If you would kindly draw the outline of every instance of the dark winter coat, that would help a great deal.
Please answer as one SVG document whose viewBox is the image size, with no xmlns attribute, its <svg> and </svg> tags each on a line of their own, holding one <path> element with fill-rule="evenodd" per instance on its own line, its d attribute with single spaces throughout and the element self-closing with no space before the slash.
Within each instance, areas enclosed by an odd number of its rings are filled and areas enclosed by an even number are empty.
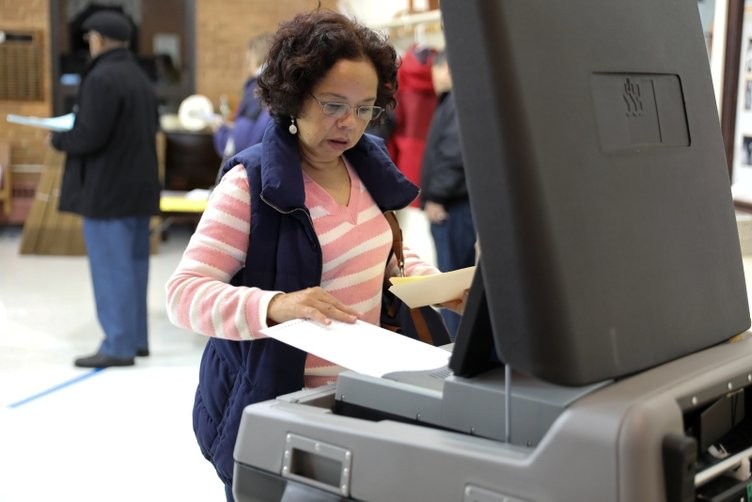
<svg viewBox="0 0 752 502">
<path fill-rule="evenodd" d="M 120 48 L 102 53 L 92 61 L 82 79 L 78 92 L 74 125 L 71 131 L 53 133 L 51 140 L 53 147 L 67 153 L 61 189 L 59 209 L 92 218 L 114 218 L 151 215 L 159 213 L 160 186 L 156 148 L 156 136 L 159 121 L 156 96 L 152 84 L 128 49 Z"/>
<path fill-rule="evenodd" d="M 446 93 L 441 96 L 438 105 L 434 113 L 426 144 L 421 172 L 421 200 L 423 204 L 427 201 L 448 205 L 459 200 L 467 200 L 468 192 L 461 149 L 459 128 L 457 120 L 455 104 L 451 93 Z"/>
</svg>

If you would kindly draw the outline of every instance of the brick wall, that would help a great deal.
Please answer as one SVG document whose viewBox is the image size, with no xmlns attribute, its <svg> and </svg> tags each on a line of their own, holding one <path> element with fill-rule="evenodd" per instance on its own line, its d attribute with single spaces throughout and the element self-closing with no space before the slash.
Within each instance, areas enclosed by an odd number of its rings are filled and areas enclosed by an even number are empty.
<svg viewBox="0 0 752 502">
<path fill-rule="evenodd" d="M 246 44 L 250 38 L 261 33 L 275 31 L 280 21 L 290 18 L 297 13 L 315 9 L 318 4 L 318 0 L 224 0 L 220 2 L 213 0 L 196 0 L 196 82 L 197 92 L 205 95 L 217 104 L 221 95 L 226 95 L 230 100 L 231 105 L 237 104 L 246 75 L 243 62 Z M 322 7 L 336 10 L 336 0 L 321 0 Z"/>
<path fill-rule="evenodd" d="M 248 38 L 264 31 L 273 31 L 281 20 L 288 18 L 298 12 L 310 10 L 317 6 L 319 0 L 195 0 L 196 20 L 196 92 L 207 95 L 216 104 L 223 93 L 234 103 L 238 101 L 245 75 L 241 63 Z M 38 129 L 8 124 L 4 117 L 9 113 L 25 115 L 49 116 L 52 112 L 51 70 L 49 48 L 49 0 L 0 0 L 0 29 L 39 30 L 43 32 L 44 53 L 44 102 L 0 101 L 0 140 L 10 141 L 12 150 L 12 164 L 42 164 L 45 156 L 47 132 Z M 326 8 L 336 9 L 336 0 L 322 0 L 321 5 Z"/>
<path fill-rule="evenodd" d="M 279 22 L 299 12 L 314 9 L 318 4 L 318 0 L 195 0 L 196 26 L 196 92 L 208 96 L 216 105 L 221 95 L 227 95 L 232 105 L 238 102 L 245 77 L 242 61 L 247 41 L 253 36 L 265 31 L 274 31 Z M 51 81 L 49 0 L 0 0 L 0 30 L 38 30 L 42 32 L 43 55 L 44 100 L 32 102 L 12 101 L 0 101 L 0 140 L 11 144 L 11 166 L 23 165 L 26 172 L 34 170 L 35 166 L 41 169 L 48 147 L 46 130 L 10 124 L 4 119 L 8 113 L 46 117 L 51 115 L 53 107 Z M 321 0 L 322 7 L 336 10 L 336 0 Z M 159 6 L 169 5 L 161 0 Z"/>
</svg>

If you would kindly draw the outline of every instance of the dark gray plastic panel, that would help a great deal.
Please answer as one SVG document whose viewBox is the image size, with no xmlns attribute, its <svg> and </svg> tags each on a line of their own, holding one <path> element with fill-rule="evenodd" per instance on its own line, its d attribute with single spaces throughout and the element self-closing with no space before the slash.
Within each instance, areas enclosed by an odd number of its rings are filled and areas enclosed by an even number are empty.
<svg viewBox="0 0 752 502">
<path fill-rule="evenodd" d="M 704 40 L 696 2 L 681 0 L 569 0 L 443 0 L 441 6 L 473 213 L 482 251 L 484 282 L 496 347 L 501 359 L 519 371 L 562 385 L 580 385 L 632 374 L 723 341 L 751 326 L 729 179 Z"/>
</svg>

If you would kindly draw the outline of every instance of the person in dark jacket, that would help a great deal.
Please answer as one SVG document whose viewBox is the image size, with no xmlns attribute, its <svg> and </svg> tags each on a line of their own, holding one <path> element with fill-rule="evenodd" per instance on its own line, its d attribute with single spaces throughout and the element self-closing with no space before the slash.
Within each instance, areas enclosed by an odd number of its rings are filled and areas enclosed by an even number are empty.
<svg viewBox="0 0 752 502">
<path fill-rule="evenodd" d="M 101 10 L 90 16 L 83 25 L 92 58 L 81 81 L 76 102 L 74 126 L 70 131 L 51 133 L 50 145 L 66 154 L 59 206 L 60 211 L 76 213 L 83 217 L 83 230 L 93 287 L 98 319 L 104 332 L 104 339 L 95 354 L 75 359 L 74 364 L 79 367 L 131 366 L 137 355 L 148 356 L 147 309 L 147 289 L 149 262 L 149 219 L 159 211 L 160 186 L 156 148 L 158 121 L 157 100 L 151 83 L 128 47 L 132 27 L 128 19 L 113 10 Z"/>
<path fill-rule="evenodd" d="M 261 141 L 265 128 L 270 119 L 269 113 L 259 100 L 257 94 L 257 79 L 265 60 L 271 38 L 271 34 L 264 33 L 251 39 L 246 50 L 245 63 L 249 76 L 245 83 L 242 99 L 239 105 L 233 122 L 221 122 L 214 132 L 213 141 L 217 154 L 224 159 L 228 158 L 238 152 Z"/>
<path fill-rule="evenodd" d="M 379 119 L 385 107 L 393 107 L 397 67 L 396 52 L 383 36 L 341 14 L 319 9 L 283 23 L 273 39 L 266 66 L 258 80 L 261 98 L 275 120 L 267 127 L 262 142 L 239 153 L 225 163 L 222 176 L 177 268 L 166 284 L 167 316 L 179 327 L 210 336 L 202 358 L 193 414 L 194 429 L 202 453 L 214 466 L 225 487 L 228 500 L 232 500 L 233 451 L 244 406 L 336 380 L 340 367 L 260 333 L 268 326 L 303 317 L 327 325 L 334 321 L 353 323 L 357 320 L 378 324 L 384 278 L 398 273 L 396 259 L 388 259 L 394 236 L 382 212 L 404 208 L 418 196 L 418 189 L 393 164 L 381 139 L 363 133 L 371 121 Z M 438 270 L 405 248 L 405 275 L 437 274 Z M 456 299 L 443 305 L 461 310 L 465 299 Z"/>
<path fill-rule="evenodd" d="M 432 81 L 438 95 L 438 104 L 434 112 L 428 134 L 421 171 L 421 200 L 434 240 L 438 267 L 442 272 L 446 272 L 475 265 L 476 255 L 475 246 L 476 236 L 470 206 L 468 190 L 466 184 L 455 105 L 451 92 L 451 75 L 445 52 L 441 51 L 434 57 L 432 65 Z M 450 311 L 442 310 L 442 315 L 450 335 L 454 340 L 461 317 Z"/>
</svg>

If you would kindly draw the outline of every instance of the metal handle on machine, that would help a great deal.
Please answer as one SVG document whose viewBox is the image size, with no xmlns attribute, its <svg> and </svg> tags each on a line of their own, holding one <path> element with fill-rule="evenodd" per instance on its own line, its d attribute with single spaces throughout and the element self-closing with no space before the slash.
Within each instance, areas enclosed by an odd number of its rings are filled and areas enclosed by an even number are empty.
<svg viewBox="0 0 752 502">
<path fill-rule="evenodd" d="M 349 497 L 352 454 L 349 450 L 320 441 L 291 433 L 287 433 L 282 462 L 282 476 Z"/>
<path fill-rule="evenodd" d="M 752 458 L 752 446 L 738 453 L 728 457 L 723 460 L 700 472 L 695 475 L 695 486 L 698 487 L 713 479 L 719 475 L 729 470 L 746 458 Z"/>
</svg>

